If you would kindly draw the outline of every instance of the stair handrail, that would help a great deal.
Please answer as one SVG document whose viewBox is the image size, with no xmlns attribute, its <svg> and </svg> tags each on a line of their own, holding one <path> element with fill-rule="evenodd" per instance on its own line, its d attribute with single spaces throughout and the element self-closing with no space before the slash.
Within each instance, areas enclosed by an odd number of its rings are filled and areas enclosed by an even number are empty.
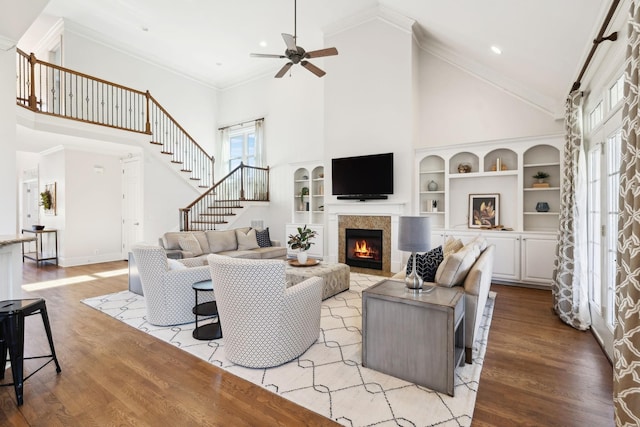
<svg viewBox="0 0 640 427">
<path fill-rule="evenodd" d="M 215 230 L 215 225 L 225 223 L 224 217 L 233 215 L 233 209 L 239 207 L 236 202 L 253 201 L 269 201 L 269 176 L 270 168 L 246 165 L 242 162 L 185 208 L 180 208 L 180 231 L 210 229 L 211 225 Z M 211 221 L 202 222 L 202 226 L 194 226 L 195 222 L 192 217 L 196 215 L 205 215 L 213 217 Z M 258 179 L 251 180 L 248 176 L 248 171 L 255 171 Z M 215 209 L 223 212 L 211 214 L 206 213 L 210 209 Z M 250 183 L 254 186 L 253 191 L 248 187 Z M 240 183 L 232 182 L 235 177 Z M 264 191 L 255 191 L 259 187 Z"/>
</svg>

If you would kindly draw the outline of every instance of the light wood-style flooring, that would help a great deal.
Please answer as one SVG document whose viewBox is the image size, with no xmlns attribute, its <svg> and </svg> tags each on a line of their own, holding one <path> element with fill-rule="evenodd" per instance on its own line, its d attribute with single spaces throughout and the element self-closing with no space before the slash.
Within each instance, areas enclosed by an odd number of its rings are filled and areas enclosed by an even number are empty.
<svg viewBox="0 0 640 427">
<path fill-rule="evenodd" d="M 0 426 L 303 426 L 337 425 L 330 421 L 165 343 L 109 317 L 81 303 L 82 299 L 127 289 L 126 261 L 69 268 L 58 268 L 47 264 L 37 269 L 32 261 L 24 264 L 24 284 L 29 284 L 31 294 L 46 299 L 62 373 L 58 376 L 52 363 L 25 382 L 24 406 L 17 407 L 12 387 L 0 387 Z M 495 285 L 491 288 L 498 293 L 473 421 L 474 426 L 613 426 L 612 368 L 590 332 L 579 332 L 561 323 L 551 311 L 550 291 Z M 43 354 L 48 348 L 39 315 L 27 318 L 25 346 L 27 355 Z M 37 367 L 38 362 L 32 361 L 27 370 Z M 5 382 L 12 376 L 7 370 Z"/>
</svg>

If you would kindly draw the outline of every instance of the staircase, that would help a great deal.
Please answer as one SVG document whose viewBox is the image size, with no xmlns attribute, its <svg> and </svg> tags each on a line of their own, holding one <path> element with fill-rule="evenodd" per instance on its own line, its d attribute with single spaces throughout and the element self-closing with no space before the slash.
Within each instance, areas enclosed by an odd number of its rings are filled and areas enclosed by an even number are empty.
<svg viewBox="0 0 640 427">
<path fill-rule="evenodd" d="M 241 165 L 216 184 L 213 179 L 214 160 L 159 103 L 148 91 L 144 92 L 84 74 L 53 64 L 38 60 L 33 53 L 29 55 L 17 49 L 17 105 L 38 113 L 149 135 L 151 144 L 158 147 L 163 155 L 167 155 L 170 163 L 178 166 L 182 177 L 205 192 L 187 207 L 180 209 L 180 230 L 200 230 L 215 229 L 217 225 L 226 224 L 247 201 L 269 201 L 269 169 Z"/>
</svg>

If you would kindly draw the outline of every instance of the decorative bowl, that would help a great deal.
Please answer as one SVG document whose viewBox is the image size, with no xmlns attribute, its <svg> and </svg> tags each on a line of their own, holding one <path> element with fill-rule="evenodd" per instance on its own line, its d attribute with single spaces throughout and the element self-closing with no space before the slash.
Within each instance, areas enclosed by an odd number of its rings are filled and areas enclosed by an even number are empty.
<svg viewBox="0 0 640 427">
<path fill-rule="evenodd" d="M 36 231 L 40 231 L 44 229 L 46 227 L 43 225 L 32 225 L 32 230 Z"/>
</svg>

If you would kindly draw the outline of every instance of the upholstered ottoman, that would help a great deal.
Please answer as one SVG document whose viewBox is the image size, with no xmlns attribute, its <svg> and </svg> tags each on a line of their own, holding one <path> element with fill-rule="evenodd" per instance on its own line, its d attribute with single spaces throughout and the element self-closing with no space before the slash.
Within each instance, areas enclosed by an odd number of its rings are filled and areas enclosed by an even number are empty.
<svg viewBox="0 0 640 427">
<path fill-rule="evenodd" d="M 323 278 L 323 287 L 322 300 L 326 299 L 343 291 L 349 289 L 350 283 L 350 269 L 348 265 L 340 263 L 326 263 L 322 262 L 315 266 L 305 267 L 296 267 L 289 265 L 286 269 L 286 277 L 288 286 L 292 286 L 310 277 L 319 277 Z"/>
</svg>

